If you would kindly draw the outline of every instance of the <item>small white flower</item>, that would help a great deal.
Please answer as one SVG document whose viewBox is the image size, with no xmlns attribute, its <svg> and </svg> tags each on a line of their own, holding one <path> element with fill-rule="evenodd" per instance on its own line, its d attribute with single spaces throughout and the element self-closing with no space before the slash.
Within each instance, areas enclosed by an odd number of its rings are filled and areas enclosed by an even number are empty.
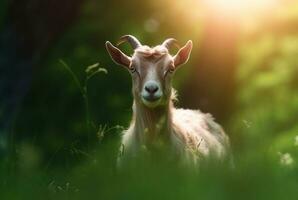
<svg viewBox="0 0 298 200">
<path fill-rule="evenodd" d="M 283 153 L 285 154 L 280 154 L 280 164 L 284 166 L 291 166 L 294 162 L 293 158 L 292 158 L 291 154 L 287 153 Z"/>
</svg>

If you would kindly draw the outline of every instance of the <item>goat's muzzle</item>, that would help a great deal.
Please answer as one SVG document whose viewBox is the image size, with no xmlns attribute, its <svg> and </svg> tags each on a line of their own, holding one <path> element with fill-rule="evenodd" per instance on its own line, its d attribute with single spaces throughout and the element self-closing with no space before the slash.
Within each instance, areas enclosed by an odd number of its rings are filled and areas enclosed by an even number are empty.
<svg viewBox="0 0 298 200">
<path fill-rule="evenodd" d="M 153 81 L 149 81 L 145 83 L 141 96 L 142 100 L 144 104 L 150 107 L 154 107 L 158 105 L 159 104 L 162 97 L 162 92 L 160 88 L 160 86 L 157 82 Z"/>
</svg>

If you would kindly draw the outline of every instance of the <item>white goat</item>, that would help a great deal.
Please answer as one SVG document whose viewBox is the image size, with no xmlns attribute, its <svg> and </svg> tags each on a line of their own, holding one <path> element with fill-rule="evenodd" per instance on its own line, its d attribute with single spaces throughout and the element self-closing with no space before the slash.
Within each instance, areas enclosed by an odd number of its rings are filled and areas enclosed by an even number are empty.
<svg viewBox="0 0 298 200">
<path fill-rule="evenodd" d="M 161 144 L 169 148 L 168 154 L 172 153 L 184 163 L 200 163 L 202 159 L 211 158 L 222 161 L 228 157 L 229 151 L 229 140 L 220 126 L 214 122 L 211 115 L 202 113 L 198 110 L 176 109 L 173 105 L 173 100 L 175 100 L 175 91 L 172 87 L 171 82 L 174 73 L 178 67 L 184 64 L 188 61 L 192 47 L 192 41 L 188 41 L 178 52 L 174 57 L 169 54 L 169 49 L 173 44 L 177 44 L 176 40 L 172 38 L 165 40 L 162 44 L 152 48 L 142 45 L 134 36 L 126 35 L 120 38 L 118 45 L 126 41 L 130 43 L 134 50 L 134 54 L 130 57 L 126 55 L 120 50 L 107 41 L 106 46 L 108 52 L 115 63 L 123 66 L 130 71 L 133 80 L 132 89 L 134 98 L 133 109 L 133 115 L 131 123 L 128 129 L 124 133 L 122 140 L 124 154 L 119 158 L 120 165 L 125 160 L 130 160 L 140 152 L 144 147 L 149 150 L 155 148 Z"/>
</svg>

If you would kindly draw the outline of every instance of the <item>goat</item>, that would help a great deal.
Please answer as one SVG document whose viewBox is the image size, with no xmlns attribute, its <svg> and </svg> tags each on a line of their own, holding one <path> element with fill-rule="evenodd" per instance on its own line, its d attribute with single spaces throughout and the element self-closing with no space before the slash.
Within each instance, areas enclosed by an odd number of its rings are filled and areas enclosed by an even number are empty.
<svg viewBox="0 0 298 200">
<path fill-rule="evenodd" d="M 125 35 L 120 38 L 117 46 L 124 42 L 128 42 L 133 48 L 134 52 L 132 56 L 128 56 L 108 41 L 106 43 L 106 48 L 110 56 L 115 63 L 124 67 L 129 70 L 132 78 L 132 91 L 134 99 L 132 120 L 128 129 L 123 133 L 122 142 L 124 153 L 119 159 L 120 164 L 126 160 L 130 160 L 141 152 L 143 147 L 150 150 L 161 144 L 168 147 L 182 163 L 192 163 L 196 165 L 205 159 L 212 158 L 221 161 L 225 160 L 229 154 L 229 139 L 221 127 L 215 122 L 210 114 L 205 114 L 198 110 L 178 109 L 174 107 L 173 102 L 176 98 L 176 93 L 172 86 L 171 81 L 174 74 L 179 67 L 188 61 L 192 48 L 192 41 L 190 40 L 180 49 L 175 56 L 170 55 L 169 48 L 174 45 L 178 45 L 176 40 L 172 38 L 167 39 L 162 44 L 152 48 L 141 44 L 138 39 L 131 35 Z"/>
</svg>

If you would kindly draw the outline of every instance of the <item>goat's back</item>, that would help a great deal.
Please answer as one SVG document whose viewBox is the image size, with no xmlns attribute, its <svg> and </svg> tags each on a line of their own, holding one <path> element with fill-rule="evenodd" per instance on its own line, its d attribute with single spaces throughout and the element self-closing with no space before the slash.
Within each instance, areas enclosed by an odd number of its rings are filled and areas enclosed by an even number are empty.
<svg viewBox="0 0 298 200">
<path fill-rule="evenodd" d="M 220 125 L 218 125 L 210 114 L 205 114 L 198 110 L 180 109 L 174 109 L 172 114 L 173 126 L 173 140 L 179 147 L 182 152 L 186 152 L 185 159 L 191 159 L 196 162 L 202 159 L 212 158 L 221 160 L 225 160 L 229 151 L 229 140 Z"/>
</svg>

